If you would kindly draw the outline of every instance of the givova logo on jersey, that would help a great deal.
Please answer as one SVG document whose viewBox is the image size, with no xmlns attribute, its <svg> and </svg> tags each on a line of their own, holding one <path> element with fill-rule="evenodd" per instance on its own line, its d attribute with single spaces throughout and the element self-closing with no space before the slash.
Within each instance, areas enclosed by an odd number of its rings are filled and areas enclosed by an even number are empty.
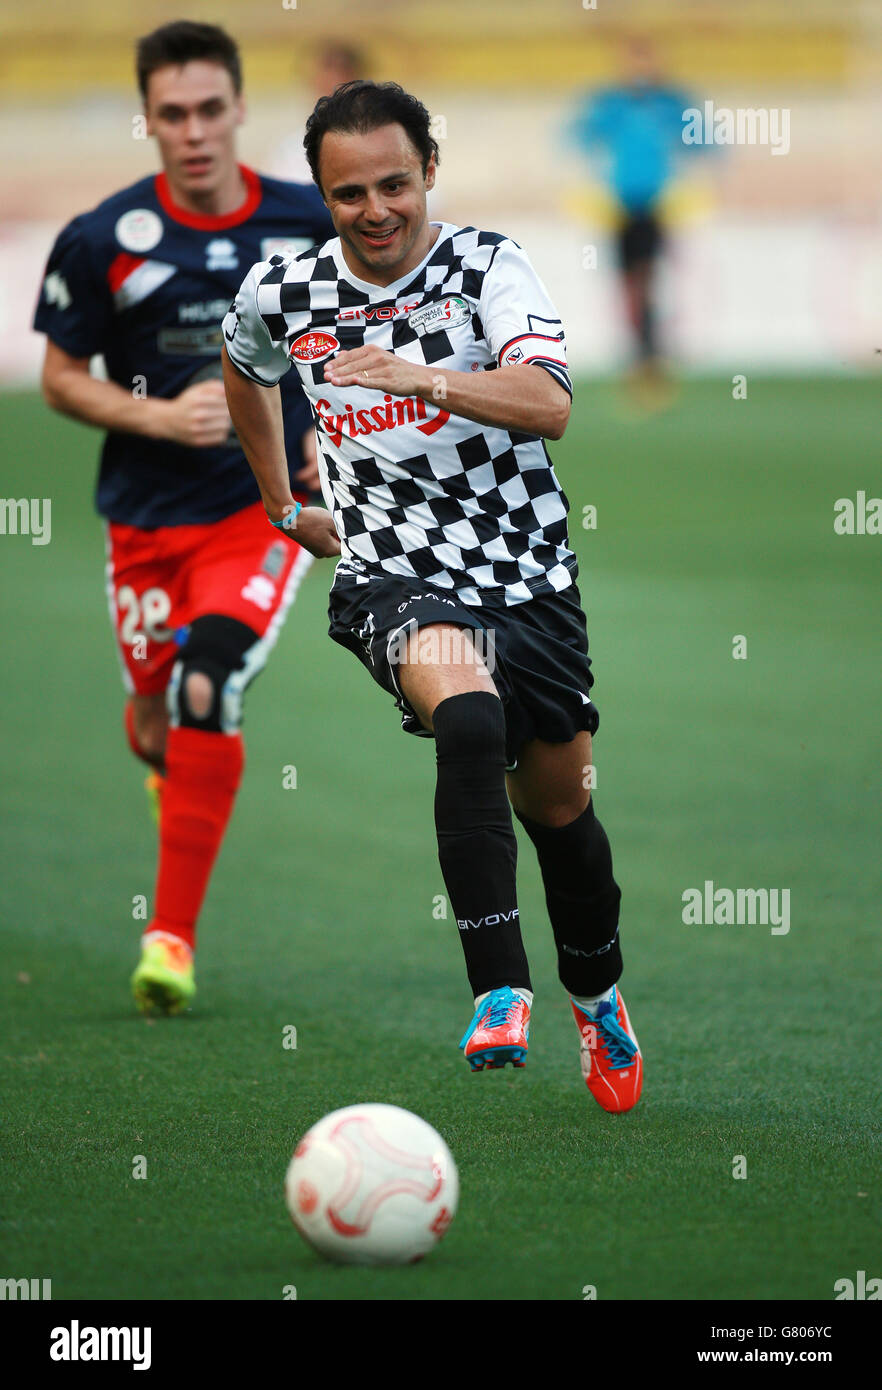
<svg viewBox="0 0 882 1390">
<path fill-rule="evenodd" d="M 421 398 L 394 398 L 386 393 L 381 405 L 355 411 L 348 403 L 342 413 L 335 413 L 330 402 L 323 399 L 317 402 L 315 408 L 323 428 L 332 443 L 339 446 L 344 435 L 350 438 L 394 429 L 404 425 L 413 425 L 425 435 L 432 435 L 450 419 L 449 412 L 442 409 L 430 417 L 425 400 Z"/>
</svg>

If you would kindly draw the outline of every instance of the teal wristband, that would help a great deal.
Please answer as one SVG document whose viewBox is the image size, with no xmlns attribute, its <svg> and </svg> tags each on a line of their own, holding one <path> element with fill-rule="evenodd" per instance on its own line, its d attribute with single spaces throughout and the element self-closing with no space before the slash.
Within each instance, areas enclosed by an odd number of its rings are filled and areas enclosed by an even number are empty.
<svg viewBox="0 0 882 1390">
<path fill-rule="evenodd" d="M 280 521 L 269 521 L 274 528 L 286 531 L 295 530 L 296 523 L 296 519 L 302 509 L 302 503 L 298 501 L 294 503 L 292 507 L 288 509 L 283 517 Z"/>
</svg>

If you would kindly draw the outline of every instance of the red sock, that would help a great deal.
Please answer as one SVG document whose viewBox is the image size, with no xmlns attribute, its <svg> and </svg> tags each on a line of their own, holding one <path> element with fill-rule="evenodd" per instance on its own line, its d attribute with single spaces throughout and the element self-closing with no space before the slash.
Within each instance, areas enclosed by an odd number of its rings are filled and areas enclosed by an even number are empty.
<svg viewBox="0 0 882 1390">
<path fill-rule="evenodd" d="M 175 727 L 168 732 L 166 751 L 166 772 L 160 820 L 160 843 L 155 915 L 146 929 L 169 931 L 194 947 L 196 922 L 236 796 L 244 764 L 243 740 L 240 734 L 232 735 Z"/>
</svg>

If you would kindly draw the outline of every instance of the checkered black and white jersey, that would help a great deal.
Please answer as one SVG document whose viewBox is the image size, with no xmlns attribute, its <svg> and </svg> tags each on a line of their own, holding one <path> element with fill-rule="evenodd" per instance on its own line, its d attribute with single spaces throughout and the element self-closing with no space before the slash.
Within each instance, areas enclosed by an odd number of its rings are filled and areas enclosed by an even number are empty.
<svg viewBox="0 0 882 1390">
<path fill-rule="evenodd" d="M 333 387 L 324 381 L 324 365 L 337 351 L 373 345 L 429 367 L 475 372 L 515 364 L 537 364 L 571 394 L 562 322 L 522 248 L 503 235 L 442 223 L 435 243 L 422 263 L 396 282 L 382 287 L 359 280 L 347 266 L 337 237 L 290 260 L 278 255 L 251 268 L 224 323 L 227 351 L 241 372 L 262 385 L 273 385 L 294 363 L 313 409 L 319 441 L 324 494 L 342 542 L 341 569 L 374 575 L 394 573 L 454 591 L 461 602 L 478 607 L 489 598 L 510 605 L 567 588 L 576 575 L 576 560 L 567 543 L 567 504 L 541 437 L 478 424 L 445 411 L 442 400 L 394 397 L 366 386 Z"/>
</svg>

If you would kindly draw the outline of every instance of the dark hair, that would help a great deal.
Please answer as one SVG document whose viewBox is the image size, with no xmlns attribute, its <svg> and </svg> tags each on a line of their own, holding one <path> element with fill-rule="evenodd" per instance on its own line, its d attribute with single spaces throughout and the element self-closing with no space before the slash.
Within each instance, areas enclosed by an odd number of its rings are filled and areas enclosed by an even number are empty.
<svg viewBox="0 0 882 1390">
<path fill-rule="evenodd" d="M 230 74 L 236 94 L 240 94 L 242 87 L 241 61 L 238 47 L 233 39 L 220 27 L 186 20 L 180 20 L 162 26 L 138 40 L 136 48 L 136 74 L 141 95 L 146 99 L 149 77 L 154 71 L 169 65 L 180 66 L 191 61 L 211 61 L 223 66 Z"/>
<path fill-rule="evenodd" d="M 379 83 L 358 79 L 339 85 L 330 96 L 321 97 L 307 121 L 303 144 L 314 181 L 321 188 L 318 170 L 319 155 L 322 138 L 328 132 L 366 133 L 395 122 L 402 126 L 420 157 L 424 175 L 432 155 L 440 162 L 439 146 L 430 133 L 430 118 L 428 110 L 419 100 L 394 82 Z"/>
</svg>

